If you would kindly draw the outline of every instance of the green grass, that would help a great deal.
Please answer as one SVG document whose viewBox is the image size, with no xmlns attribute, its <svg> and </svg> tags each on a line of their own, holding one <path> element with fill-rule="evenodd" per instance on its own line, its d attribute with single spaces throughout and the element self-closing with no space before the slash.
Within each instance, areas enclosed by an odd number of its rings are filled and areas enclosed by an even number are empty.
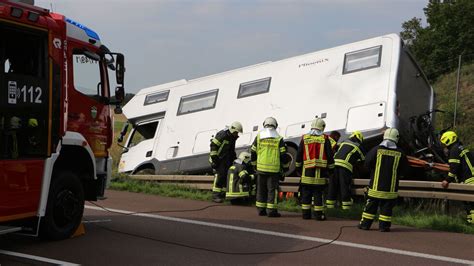
<svg viewBox="0 0 474 266">
<path fill-rule="evenodd" d="M 442 214 L 440 211 L 429 208 L 422 209 L 418 208 L 407 208 L 402 204 L 394 207 L 393 222 L 395 224 L 418 228 L 461 233 L 474 234 L 474 226 L 465 224 L 465 213 L 459 210 L 458 214 L 450 215 Z M 127 178 L 126 175 L 118 175 L 112 180 L 110 189 L 117 190 L 179 198 L 206 201 L 211 201 L 213 194 L 209 191 L 205 191 L 173 184 L 160 183 L 148 181 L 140 181 Z M 346 219 L 359 220 L 364 206 L 363 202 L 356 202 L 350 210 L 342 210 L 338 208 L 326 210 L 329 217 L 334 217 Z M 301 212 L 299 207 L 295 199 L 291 198 L 279 202 L 278 209 L 282 211 L 297 212 Z"/>
<path fill-rule="evenodd" d="M 110 185 L 110 189 L 124 191 L 149 194 L 188 199 L 207 201 L 210 201 L 212 198 L 212 193 L 209 191 L 199 191 L 201 190 L 181 186 L 173 184 L 159 184 L 155 182 L 147 181 L 143 181 L 133 180 L 123 177 L 113 179 Z"/>
</svg>

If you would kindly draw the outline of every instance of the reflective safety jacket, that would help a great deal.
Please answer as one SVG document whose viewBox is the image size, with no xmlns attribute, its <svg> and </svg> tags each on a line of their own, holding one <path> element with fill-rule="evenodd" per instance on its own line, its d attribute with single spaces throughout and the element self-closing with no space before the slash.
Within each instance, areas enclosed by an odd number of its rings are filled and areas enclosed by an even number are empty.
<svg viewBox="0 0 474 266">
<path fill-rule="evenodd" d="M 392 149 L 382 146 L 376 146 L 366 155 L 365 165 L 371 172 L 371 178 L 369 184 L 368 196 L 381 199 L 394 199 L 398 197 L 399 177 L 407 174 L 408 168 L 408 161 L 406 157 L 399 148 Z"/>
<path fill-rule="evenodd" d="M 342 142 L 338 150 L 334 155 L 335 167 L 341 167 L 345 168 L 351 172 L 353 172 L 353 166 L 356 162 L 365 160 L 365 155 L 361 148 L 361 144 L 359 142 L 355 142 L 349 139 L 343 142 Z"/>
<path fill-rule="evenodd" d="M 231 167 L 229 168 L 227 176 L 227 187 L 226 198 L 231 198 L 248 197 L 254 193 L 255 191 L 254 187 L 255 185 L 254 175 L 250 173 L 252 173 L 252 169 L 240 160 L 236 159 Z"/>
<path fill-rule="evenodd" d="M 302 168 L 302 172 L 301 183 L 304 184 L 323 185 L 327 183 L 327 169 L 331 169 L 334 168 L 333 148 L 330 138 L 326 135 L 318 135 L 304 134 L 301 139 L 296 158 L 296 168 Z"/>
<path fill-rule="evenodd" d="M 468 149 L 464 148 L 460 142 L 456 142 L 449 147 L 449 156 L 448 161 L 450 168 L 448 175 L 447 181 L 452 182 L 454 181 L 459 183 L 474 184 L 474 158 L 472 154 Z"/>
<path fill-rule="evenodd" d="M 223 130 L 219 131 L 213 139 L 211 139 L 210 148 L 210 154 L 209 163 L 217 165 L 221 163 L 224 163 L 230 166 L 236 158 L 235 147 L 235 143 L 237 138 L 233 136 L 227 128 Z"/>
<path fill-rule="evenodd" d="M 267 173 L 281 173 L 283 169 L 289 167 L 286 156 L 287 149 L 282 137 L 278 135 L 275 130 L 265 129 L 257 135 L 251 147 L 251 157 L 252 163 L 256 168 L 258 172 Z"/>
</svg>

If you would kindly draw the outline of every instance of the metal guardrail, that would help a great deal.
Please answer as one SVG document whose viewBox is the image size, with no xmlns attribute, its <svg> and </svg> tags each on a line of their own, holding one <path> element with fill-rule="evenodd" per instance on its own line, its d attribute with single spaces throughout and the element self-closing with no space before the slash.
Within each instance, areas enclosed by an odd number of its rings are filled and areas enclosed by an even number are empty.
<svg viewBox="0 0 474 266">
<path fill-rule="evenodd" d="M 399 196 L 409 198 L 448 199 L 446 200 L 465 201 L 474 202 L 474 185 L 460 184 L 451 183 L 448 189 L 444 189 L 441 185 L 441 182 L 418 181 L 400 180 L 399 187 Z M 184 175 L 133 175 L 129 177 L 135 180 L 151 181 L 181 185 L 202 190 L 211 190 L 214 177 L 212 176 Z M 286 177 L 284 182 L 280 182 L 280 188 L 282 192 L 297 192 L 300 178 L 298 177 Z M 364 195 L 365 188 L 369 183 L 369 179 L 354 179 L 353 186 L 353 193 L 356 195 Z"/>
</svg>

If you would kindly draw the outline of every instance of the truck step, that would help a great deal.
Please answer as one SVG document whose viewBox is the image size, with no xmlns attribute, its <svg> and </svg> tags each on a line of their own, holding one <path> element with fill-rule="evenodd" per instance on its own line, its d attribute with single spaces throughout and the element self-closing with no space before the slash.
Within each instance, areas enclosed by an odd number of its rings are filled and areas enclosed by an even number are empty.
<svg viewBox="0 0 474 266">
<path fill-rule="evenodd" d="M 23 228 L 19 227 L 3 226 L 0 226 L 0 235 L 16 232 L 23 230 L 21 229 Z"/>
</svg>

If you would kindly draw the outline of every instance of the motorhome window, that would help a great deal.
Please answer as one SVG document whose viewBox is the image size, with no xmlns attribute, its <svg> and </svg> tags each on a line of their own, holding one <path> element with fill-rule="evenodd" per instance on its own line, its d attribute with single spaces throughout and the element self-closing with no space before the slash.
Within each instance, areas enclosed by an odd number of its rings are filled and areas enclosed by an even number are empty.
<svg viewBox="0 0 474 266">
<path fill-rule="evenodd" d="M 177 115 L 181 115 L 205 110 L 212 109 L 215 107 L 218 93 L 218 90 L 214 90 L 196 94 L 181 97 Z"/>
<path fill-rule="evenodd" d="M 147 95 L 145 99 L 144 105 L 148 105 L 161 102 L 167 101 L 169 94 L 169 89 L 168 91 L 160 92 Z"/>
<path fill-rule="evenodd" d="M 158 124 L 158 122 L 153 122 L 151 123 L 143 124 L 136 126 L 132 134 L 133 134 L 130 141 L 128 145 L 128 147 L 132 147 L 145 140 L 153 138 L 155 134 Z"/>
<path fill-rule="evenodd" d="M 266 78 L 243 83 L 239 85 L 239 90 L 237 98 L 240 98 L 247 97 L 259 94 L 266 93 L 269 91 L 271 81 L 271 77 Z"/>
<path fill-rule="evenodd" d="M 74 80 L 74 85 L 75 89 L 85 95 L 93 97 L 101 95 L 102 88 L 100 72 L 100 66 L 99 61 L 94 60 L 84 55 L 81 51 L 75 50 L 72 58 L 73 62 Z"/>
<path fill-rule="evenodd" d="M 373 68 L 379 67 L 381 63 L 381 56 L 382 46 L 379 46 L 366 49 L 348 53 L 345 54 L 343 74 L 346 74 Z"/>
</svg>

